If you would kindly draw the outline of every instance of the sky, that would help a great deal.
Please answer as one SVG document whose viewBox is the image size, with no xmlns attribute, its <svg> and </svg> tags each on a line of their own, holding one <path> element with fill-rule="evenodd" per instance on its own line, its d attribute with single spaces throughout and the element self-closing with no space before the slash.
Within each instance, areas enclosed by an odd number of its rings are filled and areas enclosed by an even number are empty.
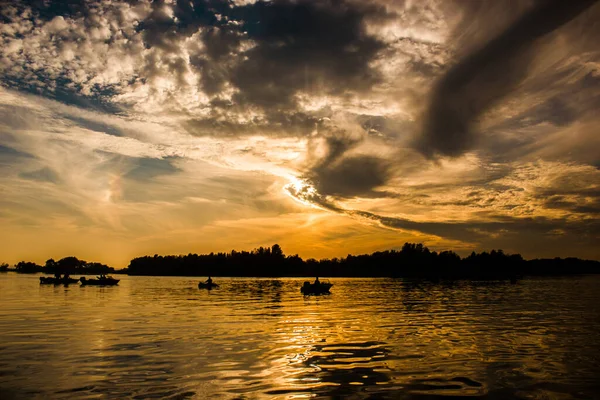
<svg viewBox="0 0 600 400">
<path fill-rule="evenodd" d="M 500 248 L 527 258 L 565 256 L 600 259 L 600 24 L 600 1 L 305 0 L 63 1 L 0 1 L 0 262 L 55 260 L 69 255 L 122 268 L 135 256 L 245 250 L 279 243 L 285 253 L 322 259 L 399 248 L 406 242 L 421 242 L 433 250 L 455 250 L 460 254 Z"/>
</svg>

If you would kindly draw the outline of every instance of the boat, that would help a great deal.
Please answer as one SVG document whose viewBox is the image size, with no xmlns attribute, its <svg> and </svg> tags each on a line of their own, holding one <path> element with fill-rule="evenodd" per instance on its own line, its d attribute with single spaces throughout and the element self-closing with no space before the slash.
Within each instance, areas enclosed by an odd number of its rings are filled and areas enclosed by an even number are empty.
<svg viewBox="0 0 600 400">
<path fill-rule="evenodd" d="M 309 281 L 305 281 L 300 291 L 305 295 L 309 295 L 330 294 L 330 288 L 334 285 L 327 281 L 311 283 Z"/>
<path fill-rule="evenodd" d="M 52 284 L 56 285 L 63 284 L 65 285 L 78 283 L 80 279 L 76 279 L 68 277 L 62 277 L 58 278 L 54 277 L 40 277 L 40 284 Z"/>
<path fill-rule="evenodd" d="M 215 283 L 209 283 L 201 282 L 198 284 L 198 288 L 201 289 L 206 289 L 210 290 L 213 288 L 219 287 L 219 285 Z"/>
<path fill-rule="evenodd" d="M 80 281 L 83 287 L 85 285 L 106 286 L 112 286 L 117 285 L 120 280 L 112 278 L 113 277 L 107 276 L 101 276 L 94 279 L 88 279 L 84 277 L 80 277 Z"/>
</svg>

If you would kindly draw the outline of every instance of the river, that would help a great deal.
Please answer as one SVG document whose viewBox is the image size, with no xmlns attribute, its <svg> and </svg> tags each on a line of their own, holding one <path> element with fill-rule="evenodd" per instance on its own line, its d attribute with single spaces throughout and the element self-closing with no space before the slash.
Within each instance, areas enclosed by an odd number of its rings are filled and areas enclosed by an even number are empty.
<svg viewBox="0 0 600 400">
<path fill-rule="evenodd" d="M 214 278 L 221 286 L 210 291 L 196 288 L 200 278 L 180 277 L 142 277 L 118 276 L 122 281 L 114 287 L 39 285 L 39 275 L 8 273 L 0 273 L 0 399 L 93 399 L 97 398 L 136 399 L 157 398 L 180 399 L 299 399 L 303 398 L 392 399 L 427 399 L 446 396 L 498 399 L 587 399 L 600 398 L 600 276 L 528 279 L 516 283 L 488 283 L 421 284 L 391 279 L 334 279 L 330 296 L 304 296 L 299 292 L 303 279 Z"/>
</svg>

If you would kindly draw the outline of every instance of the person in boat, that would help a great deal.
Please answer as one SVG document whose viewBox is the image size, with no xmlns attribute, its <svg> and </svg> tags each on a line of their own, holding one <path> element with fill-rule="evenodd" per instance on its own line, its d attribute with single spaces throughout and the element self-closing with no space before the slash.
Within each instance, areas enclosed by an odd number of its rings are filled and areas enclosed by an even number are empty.
<svg viewBox="0 0 600 400">
<path fill-rule="evenodd" d="M 212 285 L 213 281 L 210 276 L 209 276 L 207 280 L 205 282 L 206 284 L 211 285 Z"/>
<path fill-rule="evenodd" d="M 315 280 L 314 285 L 319 285 L 320 283 L 318 276 L 317 276 Z"/>
</svg>

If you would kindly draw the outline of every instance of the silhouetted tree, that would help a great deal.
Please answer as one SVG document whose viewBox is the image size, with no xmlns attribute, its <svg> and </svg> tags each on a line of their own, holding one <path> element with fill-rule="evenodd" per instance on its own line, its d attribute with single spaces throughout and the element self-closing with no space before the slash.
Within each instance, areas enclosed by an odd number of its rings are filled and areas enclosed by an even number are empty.
<svg viewBox="0 0 600 400">
<path fill-rule="evenodd" d="M 172 256 L 162 256 L 156 255 L 136 258 L 131 261 L 127 269 L 130 275 L 244 276 L 268 276 L 272 277 L 293 276 L 354 276 L 397 277 L 439 280 L 469 279 L 506 280 L 541 271 L 541 266 L 548 266 L 547 262 L 533 262 L 532 267 L 518 254 L 509 255 L 500 250 L 478 253 L 474 253 L 463 259 L 453 251 L 443 251 L 439 253 L 430 250 L 421 243 L 405 243 L 400 251 L 390 250 L 361 255 L 348 255 L 344 258 L 338 258 L 317 260 L 312 258 L 305 261 L 297 255 L 285 256 L 280 246 L 276 244 L 271 247 L 259 247 L 251 251 L 232 251 L 228 253 L 192 254 Z M 556 265 L 548 271 L 561 271 L 567 273 L 566 265 L 579 265 L 578 271 L 582 270 L 600 272 L 600 263 L 566 259 L 561 263 L 552 261 Z"/>
<path fill-rule="evenodd" d="M 23 273 L 30 273 L 43 272 L 43 267 L 33 262 L 29 262 L 21 261 L 15 265 L 15 268 L 16 272 Z"/>
<path fill-rule="evenodd" d="M 271 252 L 273 256 L 279 258 L 283 258 L 284 256 L 284 254 L 281 248 L 278 244 L 274 244 L 272 247 L 272 251 Z"/>
</svg>

